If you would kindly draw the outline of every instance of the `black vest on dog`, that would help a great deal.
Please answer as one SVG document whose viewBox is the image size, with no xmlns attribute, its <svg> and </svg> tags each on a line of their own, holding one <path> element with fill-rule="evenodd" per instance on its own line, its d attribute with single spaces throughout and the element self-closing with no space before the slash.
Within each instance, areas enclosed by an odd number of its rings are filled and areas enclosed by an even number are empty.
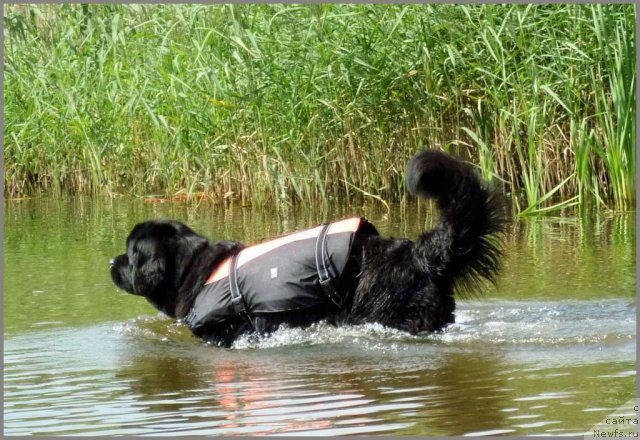
<svg viewBox="0 0 640 440">
<path fill-rule="evenodd" d="M 341 275 L 348 261 L 356 233 L 360 231 L 377 236 L 376 228 L 364 218 L 351 218 L 287 235 L 244 249 L 218 266 L 209 277 L 184 321 L 196 335 L 208 327 L 242 315 L 251 324 L 251 315 L 255 315 L 304 310 L 331 303 L 341 308 L 344 302 L 343 293 L 335 290 L 335 282 Z"/>
</svg>

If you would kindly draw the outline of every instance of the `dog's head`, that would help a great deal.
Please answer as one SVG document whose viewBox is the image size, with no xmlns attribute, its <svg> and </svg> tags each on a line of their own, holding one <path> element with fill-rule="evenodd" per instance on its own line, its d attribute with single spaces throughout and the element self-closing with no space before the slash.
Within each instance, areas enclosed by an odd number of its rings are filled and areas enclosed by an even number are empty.
<svg viewBox="0 0 640 440">
<path fill-rule="evenodd" d="M 127 252 L 111 260 L 111 278 L 116 286 L 131 294 L 143 296 L 158 309 L 169 316 L 175 317 L 176 299 L 185 275 L 197 250 L 208 245 L 208 240 L 197 234 L 187 226 L 179 222 L 171 220 L 153 220 L 136 224 L 126 240 Z"/>
</svg>

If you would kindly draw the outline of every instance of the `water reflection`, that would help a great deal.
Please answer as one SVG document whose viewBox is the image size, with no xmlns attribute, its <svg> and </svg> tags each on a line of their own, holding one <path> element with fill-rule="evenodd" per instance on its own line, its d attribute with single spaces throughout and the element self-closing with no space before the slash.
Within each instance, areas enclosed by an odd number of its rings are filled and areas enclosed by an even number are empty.
<svg viewBox="0 0 640 440">
<path fill-rule="evenodd" d="M 499 293 L 507 296 L 531 299 L 544 297 L 569 298 L 600 298 L 624 296 L 634 299 L 636 290 L 635 265 L 635 238 L 634 215 L 606 216 L 600 214 L 593 217 L 575 218 L 541 218 L 513 223 L 507 238 L 507 256 L 503 273 L 499 281 Z"/>
<path fill-rule="evenodd" d="M 157 422 L 152 428 L 158 432 L 181 432 L 187 429 L 192 433 L 207 434 L 302 432 L 321 431 L 330 435 L 347 430 L 351 432 L 379 432 L 407 429 L 411 432 L 424 432 L 423 424 L 428 422 L 428 431 L 433 435 L 458 435 L 469 431 L 469 427 L 481 429 L 507 425 L 506 419 L 499 409 L 505 406 L 506 389 L 505 378 L 499 374 L 505 367 L 498 354 L 455 352 L 440 353 L 428 347 L 426 358 L 413 354 L 383 360 L 345 344 L 336 347 L 326 346 L 289 350 L 285 348 L 242 352 L 227 351 L 207 346 L 166 347 L 162 350 L 130 349 L 121 354 L 115 376 L 118 382 L 128 383 L 127 397 L 135 399 L 136 405 L 145 406 L 149 414 L 160 413 L 182 418 L 183 424 Z"/>
</svg>

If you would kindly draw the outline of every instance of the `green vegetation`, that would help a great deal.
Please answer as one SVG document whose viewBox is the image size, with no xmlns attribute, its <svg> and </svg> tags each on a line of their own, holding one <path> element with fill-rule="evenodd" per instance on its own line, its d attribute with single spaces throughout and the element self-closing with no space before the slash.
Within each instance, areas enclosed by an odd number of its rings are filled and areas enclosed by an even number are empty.
<svg viewBox="0 0 640 440">
<path fill-rule="evenodd" d="M 335 5 L 72 5 L 12 5 L 4 7 L 5 195 L 20 196 L 43 188 L 58 191 L 208 196 L 215 200 L 234 199 L 247 203 L 324 203 L 330 197 L 378 197 L 392 201 L 404 196 L 403 171 L 407 159 L 420 148 L 439 146 L 474 161 L 485 176 L 503 184 L 505 192 L 512 193 L 521 215 L 540 213 L 577 203 L 594 203 L 623 210 L 635 204 L 635 69 L 635 5 Z"/>
</svg>

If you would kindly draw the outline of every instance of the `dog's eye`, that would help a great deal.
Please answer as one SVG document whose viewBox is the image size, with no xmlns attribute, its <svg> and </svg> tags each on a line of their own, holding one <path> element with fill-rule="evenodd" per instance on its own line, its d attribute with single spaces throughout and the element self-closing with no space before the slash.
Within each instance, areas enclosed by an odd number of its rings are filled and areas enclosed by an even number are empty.
<svg viewBox="0 0 640 440">
<path fill-rule="evenodd" d="M 144 263 L 146 259 L 145 256 L 137 252 L 133 252 L 131 256 L 128 260 L 129 260 L 129 265 L 132 267 L 139 267 Z"/>
<path fill-rule="evenodd" d="M 132 264 L 135 267 L 140 267 L 145 264 L 145 263 L 148 259 L 146 255 L 142 254 L 135 254 L 133 259 Z"/>
</svg>

